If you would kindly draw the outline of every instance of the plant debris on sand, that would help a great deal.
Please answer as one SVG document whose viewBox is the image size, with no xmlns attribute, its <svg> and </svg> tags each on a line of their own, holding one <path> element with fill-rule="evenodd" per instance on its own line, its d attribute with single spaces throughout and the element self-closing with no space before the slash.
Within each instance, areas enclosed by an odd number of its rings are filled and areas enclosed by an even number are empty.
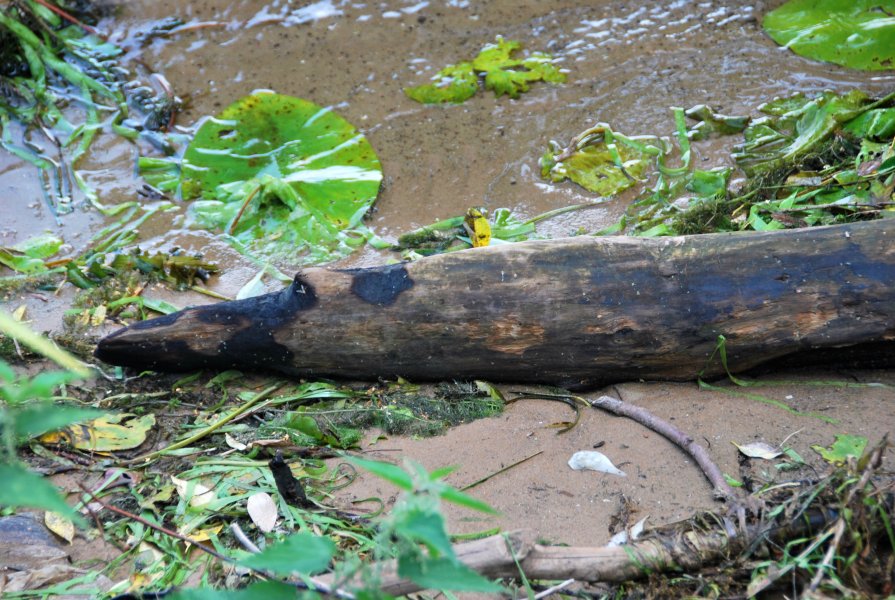
<svg viewBox="0 0 895 600">
<path fill-rule="evenodd" d="M 91 28 L 96 22 L 73 3 L 41 0 L 16 0 L 0 6 L 0 146 L 37 168 L 54 218 L 88 205 L 114 219 L 76 253 L 51 234 L 0 247 L 0 293 L 54 294 L 70 283 L 81 291 L 54 343 L 29 329 L 25 306 L 0 315 L 0 596 L 13 598 L 75 595 L 184 598 L 378 598 L 425 589 L 535 597 L 743 597 L 755 594 L 882 597 L 895 593 L 895 534 L 892 522 L 895 482 L 886 462 L 887 442 L 844 431 L 829 440 L 815 439 L 813 463 L 789 447 L 742 443 L 739 473 L 725 473 L 705 460 L 702 431 L 683 431 L 630 406 L 647 435 L 671 433 L 707 475 L 726 507 L 642 532 L 627 507 L 616 516 L 622 546 L 568 548 L 536 543 L 530 534 L 489 530 L 460 538 L 448 533 L 443 502 L 488 515 L 489 505 L 446 484 L 452 467 L 425 468 L 409 461 L 376 462 L 362 456 L 372 447 L 388 453 L 397 436 L 434 436 L 457 424 L 500 414 L 506 403 L 502 391 L 483 381 L 422 386 L 402 380 L 360 384 L 284 380 L 232 371 L 166 376 L 91 365 L 92 330 L 108 320 L 130 322 L 177 308 L 146 293 L 154 284 L 211 294 L 201 285 L 222 267 L 184 250 L 148 251 L 136 247 L 139 229 L 151 219 L 182 207 L 165 195 L 199 196 L 189 214 L 204 227 L 215 229 L 259 270 L 240 295 L 256 294 L 262 278 L 289 279 L 258 256 L 303 253 L 309 261 L 330 260 L 376 237 L 362 222 L 380 187 L 380 161 L 355 127 L 307 100 L 271 94 L 243 98 L 221 113 L 256 133 L 246 136 L 218 120 L 190 136 L 168 134 L 181 103 L 160 76 L 118 64 L 122 51 Z M 537 221 L 632 190 L 640 196 L 612 231 L 649 235 L 775 229 L 891 217 L 895 179 L 895 105 L 892 94 L 876 100 L 857 92 L 798 95 L 765 103 L 758 118 L 720 115 L 705 106 L 673 110 L 674 136 L 628 136 L 601 122 L 543 156 L 543 175 L 556 184 L 568 179 L 602 197 L 523 220 L 507 209 L 476 208 L 398 238 L 404 257 L 533 238 Z M 519 55 L 520 43 L 499 38 L 471 61 L 445 68 L 434 84 L 405 90 L 420 101 L 460 102 L 483 87 L 515 99 L 534 82 L 562 83 L 566 76 L 546 54 Z M 143 158 L 144 175 L 164 189 L 143 188 L 138 199 L 106 206 L 76 167 L 102 130 L 149 143 L 166 157 Z M 743 134 L 733 157 L 749 181 L 731 190 L 732 168 L 695 169 L 690 149 L 711 136 Z M 283 110 L 334 132 L 329 144 L 307 156 L 294 153 L 302 139 L 289 127 L 259 128 L 256 118 Z M 340 492 L 365 472 L 399 490 L 397 501 L 382 492 L 350 503 Z M 252 155 L 236 178 L 224 179 L 211 154 L 238 161 L 258 137 L 270 141 L 263 166 Z M 561 399 L 580 412 L 601 405 L 551 388 L 528 393 L 530 397 Z M 520 444 L 549 428 L 563 439 L 578 432 L 575 420 L 516 432 Z M 741 399 L 768 402 L 788 417 L 818 418 L 778 401 L 730 390 Z M 499 478 L 533 456 L 506 462 L 464 489 Z M 330 204 L 330 185 L 348 190 L 349 204 Z M 636 483 L 648 486 L 634 464 L 618 463 Z M 575 496 L 561 488 L 538 509 Z M 305 238 L 280 235 L 289 219 Z M 311 203 L 297 196 L 323 181 Z M 344 151 L 354 168 L 327 161 Z M 584 505 L 577 517 L 588 519 L 597 505 Z M 86 546 L 92 559 L 70 564 Z M 101 540 L 109 546 L 102 561 L 95 548 Z M 483 456 L 492 440 L 482 435 Z M 170 158 L 181 148 L 185 161 Z"/>
</svg>

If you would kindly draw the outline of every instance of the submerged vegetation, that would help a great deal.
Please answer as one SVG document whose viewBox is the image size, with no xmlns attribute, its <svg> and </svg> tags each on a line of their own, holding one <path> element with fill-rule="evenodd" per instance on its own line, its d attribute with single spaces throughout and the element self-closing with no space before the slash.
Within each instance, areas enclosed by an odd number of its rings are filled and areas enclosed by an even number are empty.
<svg viewBox="0 0 895 600">
<path fill-rule="evenodd" d="M 46 203 L 56 217 L 74 211 L 79 195 L 107 214 L 115 214 L 128 205 L 108 206 L 101 203 L 95 191 L 78 172 L 76 164 L 87 152 L 101 130 L 107 129 L 132 141 L 143 137 L 159 142 L 158 132 L 168 128 L 182 102 L 173 95 L 163 77 L 156 74 L 148 78 L 154 88 L 144 84 L 118 62 L 122 49 L 105 40 L 100 33 L 62 9 L 69 3 L 62 3 L 61 8 L 44 1 L 20 0 L 0 7 L 0 143 L 8 152 L 38 167 L 41 176 Z M 78 16 L 91 20 L 89 11 Z"/>
</svg>

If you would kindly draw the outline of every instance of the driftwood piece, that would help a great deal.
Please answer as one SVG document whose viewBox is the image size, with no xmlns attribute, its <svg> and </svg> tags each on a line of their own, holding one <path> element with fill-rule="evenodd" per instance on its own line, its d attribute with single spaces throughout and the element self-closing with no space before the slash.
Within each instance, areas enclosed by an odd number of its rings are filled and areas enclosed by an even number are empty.
<svg viewBox="0 0 895 600">
<path fill-rule="evenodd" d="M 803 359 L 807 351 L 872 343 L 872 357 L 887 364 L 895 354 L 895 219 L 774 232 L 703 235 L 652 239 L 621 237 L 582 237 L 494 246 L 434 256 L 414 262 L 364 269 L 306 269 L 284 292 L 196 308 L 130 326 L 100 341 L 96 357 L 113 364 L 164 370 L 235 367 L 272 369 L 303 377 L 333 377 L 366 380 L 399 376 L 419 381 L 461 378 L 546 383 L 578 388 L 632 379 L 692 380 L 705 367 L 707 377 L 723 374 L 721 364 L 706 365 L 720 334 L 726 337 L 730 370 L 743 371 L 788 355 Z"/>
<path fill-rule="evenodd" d="M 488 578 L 517 578 L 521 569 L 529 580 L 552 580 L 571 579 L 590 582 L 617 583 L 643 578 L 650 573 L 678 571 L 692 573 L 722 559 L 736 555 L 758 540 L 766 538 L 779 541 L 816 533 L 837 516 L 834 511 L 815 511 L 787 527 L 771 527 L 759 524 L 750 526 L 744 531 L 735 531 L 733 525 L 720 519 L 716 522 L 704 521 L 700 527 L 694 527 L 693 521 L 685 521 L 653 530 L 642 539 L 624 546 L 587 547 L 547 546 L 535 543 L 535 533 L 529 530 L 522 530 L 455 545 L 455 554 L 461 562 Z M 381 579 L 380 590 L 396 597 L 422 590 L 418 584 L 398 576 L 395 562 L 379 564 Z M 332 575 L 319 577 L 325 583 L 332 583 Z"/>
<path fill-rule="evenodd" d="M 744 501 L 744 495 L 736 491 L 726 480 L 721 470 L 709 455 L 707 450 L 691 436 L 669 422 L 656 416 L 643 408 L 609 396 L 600 396 L 589 403 L 595 408 L 601 409 L 616 415 L 629 418 L 658 433 L 676 445 L 694 460 L 713 487 L 714 493 L 716 498 L 735 503 Z M 752 508 L 758 508 L 756 503 Z"/>
</svg>

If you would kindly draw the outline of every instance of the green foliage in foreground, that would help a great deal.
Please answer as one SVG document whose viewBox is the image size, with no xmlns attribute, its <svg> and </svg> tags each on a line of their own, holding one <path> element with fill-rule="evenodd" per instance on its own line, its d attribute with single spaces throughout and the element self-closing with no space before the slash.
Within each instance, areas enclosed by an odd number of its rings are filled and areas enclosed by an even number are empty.
<svg viewBox="0 0 895 600">
<path fill-rule="evenodd" d="M 479 89 L 479 75 L 483 78 L 485 89 L 493 91 L 497 97 L 505 95 L 515 99 L 528 90 L 532 82 L 564 83 L 567 76 L 554 65 L 552 56 L 545 53 L 535 53 L 523 58 L 517 58 L 513 55 L 522 49 L 522 44 L 518 41 L 502 39 L 499 35 L 495 42 L 484 47 L 472 61 L 449 65 L 433 76 L 434 83 L 405 88 L 405 94 L 415 101 L 426 104 L 452 103 L 459 104 L 473 96 Z"/>
<path fill-rule="evenodd" d="M 791 0 L 765 15 L 762 27 L 774 41 L 807 58 L 830 62 L 855 69 L 872 70 L 886 70 L 895 69 L 895 3 L 876 0 Z"/>
<path fill-rule="evenodd" d="M 373 557 L 379 561 L 397 556 L 399 576 L 408 578 L 425 588 L 444 590 L 493 593 L 500 592 L 502 587 L 489 581 L 460 562 L 446 533 L 444 519 L 440 511 L 440 499 L 482 512 L 494 514 L 493 510 L 486 504 L 451 487 L 440 480 L 454 469 L 442 469 L 429 474 L 418 465 L 409 464 L 406 471 L 392 464 L 351 457 L 351 462 L 386 480 L 405 491 L 405 496 L 380 523 Z"/>
<path fill-rule="evenodd" d="M 378 518 L 362 531 L 341 531 L 340 538 L 349 543 L 348 548 L 337 546 L 329 537 L 313 534 L 305 530 L 286 535 L 257 554 L 240 553 L 237 563 L 256 572 L 274 576 L 279 580 L 252 584 L 241 590 L 216 590 L 209 588 L 178 591 L 170 597 L 178 599 L 224 600 L 234 598 L 253 598 L 262 593 L 267 597 L 294 598 L 299 589 L 315 588 L 314 584 L 307 585 L 307 577 L 328 570 L 334 571 L 346 591 L 362 593 L 371 598 L 382 597 L 378 584 L 384 561 L 397 560 L 399 574 L 426 588 L 457 591 L 500 592 L 503 588 L 481 576 L 459 561 L 447 534 L 440 506 L 442 500 L 487 513 L 494 513 L 487 505 L 441 482 L 452 469 L 442 469 L 430 474 L 417 465 L 409 463 L 404 469 L 392 464 L 357 458 L 347 458 L 349 462 L 382 478 L 402 490 L 403 494 L 387 516 Z M 315 517 L 290 507 L 294 517 L 304 520 Z M 331 528 L 339 522 L 324 516 Z M 364 561 L 359 560 L 358 549 L 367 554 Z M 360 550 L 351 539 L 364 541 Z"/>
<path fill-rule="evenodd" d="M 350 463 L 367 470 L 398 487 L 405 494 L 387 516 L 370 521 L 354 520 L 330 511 L 313 513 L 281 503 L 285 519 L 277 539 L 256 555 L 225 549 L 214 539 L 229 561 L 256 573 L 274 577 L 274 581 L 252 583 L 241 590 L 216 590 L 209 588 L 177 591 L 172 597 L 214 599 L 265 597 L 293 598 L 301 589 L 317 589 L 306 577 L 332 569 L 351 588 L 378 597 L 379 570 L 385 561 L 397 559 L 398 573 L 427 588 L 464 591 L 498 592 L 504 589 L 463 565 L 455 555 L 439 505 L 443 500 L 493 515 L 493 510 L 484 503 L 449 486 L 441 481 L 452 469 L 442 469 L 430 474 L 415 464 L 404 469 L 391 464 L 350 457 Z M 59 387 L 80 377 L 71 371 L 49 372 L 33 377 L 17 376 L 7 364 L 0 361 L 0 430 L 2 437 L 0 504 L 5 508 L 29 507 L 57 512 L 86 527 L 86 523 L 67 505 L 53 485 L 21 464 L 16 457 L 17 447 L 43 432 L 96 416 L 93 410 L 53 403 Z M 268 469 L 258 469 L 263 463 L 236 455 L 225 461 L 211 457 L 181 474 L 187 494 L 173 508 L 179 531 L 192 536 L 222 517 L 229 520 L 245 507 L 245 499 L 260 489 L 275 490 Z M 107 523 L 106 535 L 126 534 L 151 541 L 162 552 L 154 564 L 141 567 L 157 574 L 152 587 L 179 585 L 198 564 L 166 536 L 157 534 L 142 524 L 128 520 Z M 129 491 L 146 510 L 142 518 L 155 521 L 153 513 L 169 503 L 173 488 L 147 470 L 147 484 Z M 308 383 L 299 394 L 288 397 L 299 400 L 345 396 L 330 386 Z M 19 330 L 0 321 L 0 330 L 40 349 L 36 336 L 18 335 Z M 324 478 L 329 469 L 304 466 L 305 477 Z M 211 477 L 217 481 L 211 492 L 199 492 L 199 480 Z M 212 493 L 209 503 L 195 503 L 195 495 Z M 309 530 L 308 523 L 314 523 L 315 534 Z M 112 564 L 125 559 L 125 553 Z M 141 490 L 153 493 L 141 496 Z"/>
<path fill-rule="evenodd" d="M 39 475 L 28 470 L 17 458 L 18 446 L 43 433 L 98 416 L 99 412 L 92 409 L 54 403 L 56 390 L 65 384 L 80 379 L 90 372 L 76 359 L 0 311 L 0 335 L 8 336 L 56 361 L 68 370 L 42 373 L 32 377 L 17 375 L 7 363 L 0 358 L 0 482 L 0 507 L 34 507 L 57 512 L 70 517 L 77 517 L 54 487 Z"/>
</svg>

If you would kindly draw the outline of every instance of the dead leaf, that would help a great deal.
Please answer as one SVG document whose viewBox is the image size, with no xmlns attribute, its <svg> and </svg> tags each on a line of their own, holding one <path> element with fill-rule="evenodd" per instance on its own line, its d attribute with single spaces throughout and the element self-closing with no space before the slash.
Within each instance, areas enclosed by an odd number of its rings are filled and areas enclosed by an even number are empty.
<svg viewBox="0 0 895 600">
<path fill-rule="evenodd" d="M 264 492 L 259 492 L 249 497 L 247 503 L 247 511 L 253 523 L 262 531 L 266 533 L 271 531 L 275 526 L 278 516 L 278 512 L 276 504 L 270 495 Z"/>
<path fill-rule="evenodd" d="M 234 438 L 228 433 L 225 433 L 225 441 L 228 446 L 229 447 L 235 450 L 242 451 L 246 450 L 247 445 L 243 443 L 238 441 Z"/>
<path fill-rule="evenodd" d="M 51 432 L 40 437 L 41 442 L 49 444 L 67 444 L 81 450 L 96 452 L 111 452 L 136 448 L 145 441 L 147 432 L 155 425 L 155 416 L 151 414 L 140 416 L 130 413 L 109 413 L 89 422 L 70 426 L 56 432 Z"/>
<path fill-rule="evenodd" d="M 491 233 L 491 228 L 484 213 L 484 209 L 470 208 L 467 212 L 464 218 L 464 228 L 468 234 L 472 243 L 473 247 L 482 247 L 490 245 Z"/>
<path fill-rule="evenodd" d="M 180 479 L 172 475 L 171 479 L 180 497 L 188 501 L 191 507 L 200 507 L 206 505 L 215 499 L 216 495 L 212 489 L 198 482 Z"/>
<path fill-rule="evenodd" d="M 758 458 L 766 460 L 772 460 L 783 454 L 779 449 L 765 442 L 760 441 L 742 445 L 732 442 L 735 447 L 744 455 L 750 458 Z"/>
<path fill-rule="evenodd" d="M 64 540 L 71 544 L 73 540 L 75 532 L 74 526 L 72 521 L 56 513 L 47 511 L 44 516 L 44 522 L 48 529 Z"/>
<path fill-rule="evenodd" d="M 292 440 L 287 435 L 279 438 L 274 438 L 254 440 L 247 445 L 249 449 L 256 447 L 290 447 L 294 446 Z"/>
</svg>

